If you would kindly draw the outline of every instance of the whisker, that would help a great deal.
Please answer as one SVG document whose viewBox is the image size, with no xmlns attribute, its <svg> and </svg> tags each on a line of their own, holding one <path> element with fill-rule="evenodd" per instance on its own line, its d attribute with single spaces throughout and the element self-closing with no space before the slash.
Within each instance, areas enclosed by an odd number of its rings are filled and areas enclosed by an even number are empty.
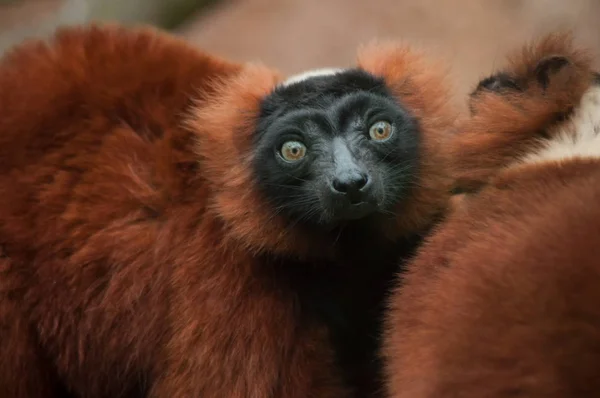
<svg viewBox="0 0 600 398">
<path fill-rule="evenodd" d="M 269 183 L 263 183 L 263 185 L 280 188 L 282 188 L 294 190 L 305 190 L 305 188 L 300 186 L 290 185 L 279 184 Z"/>
<path fill-rule="evenodd" d="M 379 211 L 382 212 L 380 213 L 387 215 L 395 217 L 397 216 L 397 213 L 393 211 L 384 209 L 383 209 Z"/>
<path fill-rule="evenodd" d="M 308 181 L 299 177 L 291 175 L 292 174 L 286 174 L 287 176 L 299 181 L 304 182 L 308 182 Z"/>
<path fill-rule="evenodd" d="M 388 157 L 391 154 L 397 151 L 397 148 L 392 148 L 391 150 L 386 153 L 382 160 L 383 161 L 385 161 Z"/>
</svg>

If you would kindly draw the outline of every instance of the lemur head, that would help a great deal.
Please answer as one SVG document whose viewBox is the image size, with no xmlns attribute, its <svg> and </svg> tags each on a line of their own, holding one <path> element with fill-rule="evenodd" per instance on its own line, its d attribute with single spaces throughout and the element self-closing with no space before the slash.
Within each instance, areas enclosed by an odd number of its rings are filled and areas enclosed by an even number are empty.
<svg viewBox="0 0 600 398">
<path fill-rule="evenodd" d="M 207 178 L 218 188 L 214 200 L 219 213 L 245 241 L 252 240 L 249 232 L 263 231 L 259 244 L 274 247 L 266 240 L 281 242 L 297 247 L 308 233 L 326 243 L 332 231 L 343 225 L 360 223 L 375 227 L 388 237 L 415 232 L 424 227 L 446 205 L 449 187 L 444 146 L 455 115 L 449 104 L 444 74 L 425 61 L 423 56 L 405 47 L 384 43 L 361 47 L 358 66 L 344 69 L 321 69 L 282 79 L 277 73 L 262 67 L 250 65 L 237 79 L 219 85 L 220 96 L 208 107 L 196 113 L 192 127 L 199 132 L 200 153 L 209 173 Z"/>
<path fill-rule="evenodd" d="M 419 122 L 408 108 L 392 95 L 383 78 L 357 68 L 330 71 L 288 80 L 279 85 L 263 100 L 255 138 L 254 171 L 259 185 L 267 198 L 290 219 L 313 224 L 330 225 L 350 220 L 358 220 L 378 215 L 392 215 L 395 206 L 418 180 Z"/>
</svg>

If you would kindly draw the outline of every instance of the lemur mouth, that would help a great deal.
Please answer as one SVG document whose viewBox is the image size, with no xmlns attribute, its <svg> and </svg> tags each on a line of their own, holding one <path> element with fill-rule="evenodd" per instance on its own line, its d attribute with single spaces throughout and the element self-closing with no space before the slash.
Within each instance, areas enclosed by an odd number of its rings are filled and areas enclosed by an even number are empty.
<svg viewBox="0 0 600 398">
<path fill-rule="evenodd" d="M 368 202 L 359 202 L 355 203 L 349 204 L 340 209 L 336 213 L 336 218 L 341 221 L 348 221 L 361 219 L 366 217 L 376 212 L 377 207 L 374 203 Z"/>
</svg>

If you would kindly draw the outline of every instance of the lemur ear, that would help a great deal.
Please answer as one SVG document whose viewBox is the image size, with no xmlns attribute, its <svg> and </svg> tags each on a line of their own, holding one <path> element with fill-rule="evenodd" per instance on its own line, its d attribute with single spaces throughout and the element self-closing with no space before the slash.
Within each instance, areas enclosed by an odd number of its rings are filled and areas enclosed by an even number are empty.
<svg viewBox="0 0 600 398">
<path fill-rule="evenodd" d="M 370 73 L 374 75 L 386 77 L 386 76 L 397 75 L 406 71 L 408 61 L 413 58 L 416 62 L 417 58 L 409 47 L 397 42 L 389 41 L 372 41 L 359 47 L 357 56 L 358 62 L 358 66 Z"/>
<path fill-rule="evenodd" d="M 206 165 L 204 177 L 213 182 L 217 186 L 230 184 L 235 180 L 232 176 L 238 171 L 240 175 L 244 173 L 245 161 L 248 161 L 246 154 L 251 153 L 255 120 L 260 111 L 261 100 L 270 93 L 282 79 L 279 72 L 260 64 L 248 64 L 236 75 L 225 80 L 216 80 L 209 93 L 219 93 L 219 97 L 192 110 L 186 124 L 191 130 L 197 132 L 198 152 Z"/>
<path fill-rule="evenodd" d="M 435 63 L 432 57 L 428 57 L 424 52 L 413 47 L 405 43 L 387 40 L 383 41 L 372 41 L 359 47 L 357 58 L 359 67 L 372 74 L 378 76 L 383 77 L 388 85 L 397 87 L 407 81 L 421 80 L 422 77 L 426 77 L 428 81 L 424 85 L 433 83 L 436 79 L 440 80 L 445 79 L 446 72 L 440 63 Z"/>
<path fill-rule="evenodd" d="M 436 113 L 442 109 L 449 110 L 448 103 L 452 92 L 448 78 L 448 65 L 441 60 L 427 54 L 423 51 L 405 43 L 393 41 L 372 41 L 359 47 L 357 58 L 358 67 L 376 76 L 383 78 L 387 86 L 396 97 L 412 110 L 421 116 L 434 118 Z"/>
</svg>

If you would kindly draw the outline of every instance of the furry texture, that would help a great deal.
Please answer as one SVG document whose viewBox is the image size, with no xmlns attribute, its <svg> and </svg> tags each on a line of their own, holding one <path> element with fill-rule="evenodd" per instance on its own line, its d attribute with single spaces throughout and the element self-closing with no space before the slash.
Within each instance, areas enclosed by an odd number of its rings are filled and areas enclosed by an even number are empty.
<svg viewBox="0 0 600 398">
<path fill-rule="evenodd" d="M 277 73 L 260 65 L 234 65 L 202 53 L 173 38 L 151 30 L 93 26 L 60 30 L 51 42 L 32 41 L 10 51 L 0 62 L 0 217 L 0 396 L 20 398 L 53 397 L 315 397 L 366 396 L 373 391 L 372 346 L 362 346 L 375 330 L 362 328 L 364 317 L 376 310 L 394 269 L 379 263 L 397 264 L 397 255 L 407 255 L 418 235 L 446 205 L 448 185 L 444 138 L 454 115 L 448 108 L 443 76 L 424 62 L 421 56 L 402 47 L 371 45 L 359 56 L 359 66 L 383 78 L 419 122 L 422 139 L 418 182 L 406 200 L 398 204 L 397 216 L 373 235 L 309 236 L 288 227 L 263 200 L 251 174 L 253 126 L 262 98 L 281 81 Z M 336 344 L 330 314 L 341 315 L 340 323 L 357 339 Z"/>
<path fill-rule="evenodd" d="M 569 160 L 573 158 L 581 158 L 600 159 L 600 85 L 595 85 L 586 91 L 582 98 L 579 106 L 575 109 L 573 114 L 568 123 L 563 123 L 556 127 L 559 131 L 551 132 L 552 139 L 548 140 L 544 144 L 540 149 L 522 159 L 523 162 L 534 164 L 555 161 Z"/>
<path fill-rule="evenodd" d="M 454 144 L 456 169 L 466 191 L 477 188 L 478 192 L 463 195 L 455 210 L 422 247 L 414 262 L 410 262 L 404 283 L 394 293 L 391 312 L 387 322 L 385 347 L 389 396 L 396 398 L 596 397 L 600 395 L 600 310 L 598 246 L 600 242 L 600 162 L 598 158 L 596 86 L 588 57 L 574 47 L 568 36 L 551 35 L 514 56 L 506 70 L 482 81 L 471 97 L 472 116 L 463 122 Z M 587 149 L 581 150 L 580 140 L 586 140 Z"/>
</svg>

